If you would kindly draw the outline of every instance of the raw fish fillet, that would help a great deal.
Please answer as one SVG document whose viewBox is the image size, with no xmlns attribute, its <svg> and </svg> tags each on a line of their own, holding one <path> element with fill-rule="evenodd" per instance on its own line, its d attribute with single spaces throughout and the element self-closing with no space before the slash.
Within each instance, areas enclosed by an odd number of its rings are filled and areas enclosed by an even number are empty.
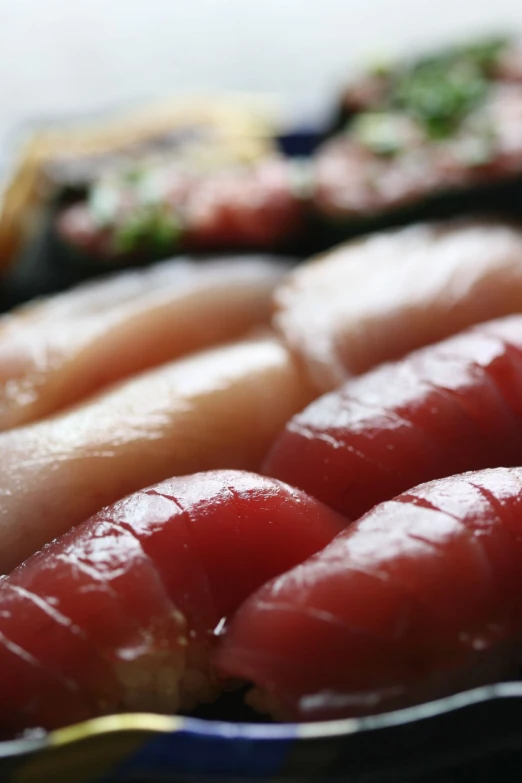
<svg viewBox="0 0 522 783">
<path fill-rule="evenodd" d="M 253 682 L 257 688 L 250 699 L 258 708 L 284 718 L 324 719 L 378 712 L 433 698 L 500 678 L 509 673 L 522 627 L 522 468 L 501 468 L 457 476 L 425 484 L 378 506 L 337 536 L 325 549 L 292 570 L 260 588 L 239 609 L 222 640 L 216 660 L 221 673 Z"/>
<path fill-rule="evenodd" d="M 412 350 L 444 338 L 476 323 L 522 311 L 522 229 L 506 223 L 487 221 L 456 220 L 443 223 L 423 224 L 377 234 L 342 245 L 296 269 L 275 292 L 276 309 L 275 324 L 288 343 L 306 362 L 318 388 L 329 391 L 352 375 L 363 373 L 382 362 L 399 358 Z"/>
<path fill-rule="evenodd" d="M 218 471 L 171 479 L 129 496 L 95 515 L 27 560 L 0 582 L 0 726 L 5 733 L 35 726 L 52 728 L 91 716 L 123 710 L 174 712 L 217 697 L 221 685 L 210 668 L 209 655 L 223 622 L 245 598 L 267 580 L 279 575 L 324 547 L 344 526 L 346 520 L 310 497 L 275 480 L 239 471 Z"/>
<path fill-rule="evenodd" d="M 142 270 L 125 272 L 22 307 L 0 319 L 0 430 L 6 430 L 46 416 L 97 391 L 102 387 L 147 368 L 209 346 L 236 338 L 252 327 L 269 320 L 271 292 L 285 270 L 280 258 L 258 256 L 237 256 L 221 261 L 194 262 L 186 259 L 172 260 Z"/>
<path fill-rule="evenodd" d="M 0 573 L 6 573 L 43 545 L 108 504 L 147 485 L 171 476 L 217 468 L 256 469 L 285 422 L 312 399 L 313 393 L 287 350 L 273 337 L 261 337 L 217 348 L 160 367 L 132 379 L 76 408 L 46 420 L 0 435 Z"/>
<path fill-rule="evenodd" d="M 469 470 L 522 464 L 522 315 L 514 315 L 479 325 L 456 336 L 413 353 L 393 364 L 387 364 L 349 381 L 340 388 L 321 397 L 291 419 L 275 443 L 264 465 L 264 472 L 297 486 L 355 519 L 374 505 L 422 482 Z"/>
</svg>

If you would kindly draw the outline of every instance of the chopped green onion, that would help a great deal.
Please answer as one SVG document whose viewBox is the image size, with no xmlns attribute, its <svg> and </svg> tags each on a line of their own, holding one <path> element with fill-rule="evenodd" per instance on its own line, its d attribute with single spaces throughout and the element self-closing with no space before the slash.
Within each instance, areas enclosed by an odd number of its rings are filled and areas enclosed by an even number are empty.
<svg viewBox="0 0 522 783">
<path fill-rule="evenodd" d="M 488 88 L 488 82 L 472 63 L 459 61 L 449 63 L 437 61 L 423 63 L 402 77 L 397 84 L 394 96 L 394 103 L 403 110 L 420 121 L 431 138 L 438 139 L 452 135 L 464 118 L 485 99 Z"/>
<path fill-rule="evenodd" d="M 509 38 L 499 36 L 448 49 L 417 60 L 411 64 L 391 72 L 386 68 L 383 72 L 392 77 L 391 90 L 387 100 L 369 118 L 364 115 L 360 126 L 355 125 L 355 132 L 359 140 L 378 154 L 395 154 L 400 149 L 400 135 L 396 135 L 394 125 L 385 115 L 391 111 L 402 112 L 415 120 L 431 139 L 440 140 L 452 136 L 471 112 L 484 102 L 491 84 L 491 71 L 500 56 L 509 43 Z M 372 68 L 369 73 L 379 72 Z"/>
<path fill-rule="evenodd" d="M 480 40 L 462 47 L 463 56 L 471 60 L 485 72 L 494 67 L 505 49 L 509 46 L 510 40 L 508 36 L 496 36 L 488 39 Z"/>
<path fill-rule="evenodd" d="M 358 142 L 376 154 L 383 156 L 392 156 L 397 154 L 405 147 L 404 118 L 385 112 L 365 112 L 355 117 L 350 127 L 350 133 Z"/>
<path fill-rule="evenodd" d="M 113 238 L 113 246 L 116 253 L 126 254 L 146 248 L 159 252 L 171 250 L 179 240 L 181 233 L 180 222 L 174 214 L 163 207 L 140 207 L 117 226 Z"/>
</svg>

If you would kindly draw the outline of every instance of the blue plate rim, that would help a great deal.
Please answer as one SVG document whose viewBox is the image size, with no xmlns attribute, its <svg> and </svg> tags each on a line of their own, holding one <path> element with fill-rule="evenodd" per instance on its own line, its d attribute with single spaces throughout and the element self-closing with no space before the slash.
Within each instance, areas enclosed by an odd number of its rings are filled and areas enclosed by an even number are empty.
<svg viewBox="0 0 522 783">
<path fill-rule="evenodd" d="M 180 716 L 159 715 L 154 713 L 125 713 L 98 718 L 51 732 L 0 742 L 0 761 L 51 748 L 63 747 L 90 738 L 128 732 L 156 734 L 183 733 L 202 738 L 228 742 L 243 740 L 254 742 L 301 742 L 313 740 L 333 740 L 349 736 L 366 734 L 424 721 L 497 700 L 522 699 L 522 682 L 505 682 L 480 687 L 429 702 L 386 713 L 358 718 L 348 718 L 327 721 L 277 724 L 271 723 L 238 723 Z"/>
</svg>

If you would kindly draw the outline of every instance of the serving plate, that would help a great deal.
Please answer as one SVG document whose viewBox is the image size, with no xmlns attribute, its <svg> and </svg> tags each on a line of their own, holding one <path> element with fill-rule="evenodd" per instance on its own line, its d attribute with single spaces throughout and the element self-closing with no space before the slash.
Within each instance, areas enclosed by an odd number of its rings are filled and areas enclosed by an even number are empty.
<svg viewBox="0 0 522 783">
<path fill-rule="evenodd" d="M 187 783 L 237 783 L 241 781 L 264 783 L 301 783 L 315 780 L 352 783 L 468 783 L 494 780 L 498 783 L 520 780 L 522 757 L 522 683 L 505 683 L 478 689 L 420 706 L 375 717 L 303 724 L 268 724 L 236 723 L 144 714 L 131 714 L 101 718 L 41 736 L 0 743 L 0 779 L 8 783 L 42 783 L 46 781 L 84 783 L 113 783 L 127 781 Z"/>
<path fill-rule="evenodd" d="M 104 717 L 49 733 L 32 732 L 23 738 L 0 743 L 0 781 L 7 783 L 43 783 L 47 781 L 74 783 L 107 783 L 123 781 L 190 783 L 235 783 L 241 781 L 293 783 L 316 780 L 355 783 L 473 783 L 494 780 L 498 783 L 522 780 L 522 682 L 511 682 L 484 687 L 416 707 L 368 718 L 297 724 L 273 724 L 257 722 L 239 722 L 150 714 L 127 714 Z M 82 279 L 84 275 L 63 258 L 52 231 L 54 212 L 52 208 L 41 232 L 27 250 L 0 298 L 0 309 L 6 309 L 33 296 L 57 291 Z M 289 155 L 306 155 L 320 142 L 324 132 L 315 128 L 290 130 L 278 139 L 282 149 Z M 231 714 L 242 716 L 236 708 Z"/>
</svg>

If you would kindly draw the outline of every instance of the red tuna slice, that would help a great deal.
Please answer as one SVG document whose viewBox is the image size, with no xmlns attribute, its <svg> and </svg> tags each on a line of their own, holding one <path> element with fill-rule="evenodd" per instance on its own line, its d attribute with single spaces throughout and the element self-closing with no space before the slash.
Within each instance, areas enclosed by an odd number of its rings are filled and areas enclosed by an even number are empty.
<svg viewBox="0 0 522 783">
<path fill-rule="evenodd" d="M 287 718 L 322 719 L 378 712 L 412 703 L 499 678 L 509 670 L 522 620 L 522 468 L 497 468 L 434 481 L 376 507 L 337 537 L 329 546 L 299 566 L 262 587 L 240 607 L 221 642 L 216 658 L 219 669 L 228 675 L 248 679 L 259 688 L 252 701 L 262 708 Z"/>
<path fill-rule="evenodd" d="M 148 647 L 153 631 L 157 631 L 157 621 L 171 616 L 173 609 L 155 569 L 132 533 L 95 516 L 46 547 L 13 571 L 9 578 L 9 583 L 23 588 L 45 600 L 89 635 L 97 645 L 111 653 L 131 656 Z"/>
<path fill-rule="evenodd" d="M 36 661 L 38 665 L 59 677 L 66 677 L 88 704 L 96 697 L 96 704 L 90 704 L 90 713 L 118 707 L 118 689 L 111 667 L 84 632 L 46 601 L 8 582 L 5 576 L 0 582 L 1 621 L 2 633 L 10 640 Z"/>
<path fill-rule="evenodd" d="M 91 716 L 116 709 L 174 712 L 217 697 L 220 685 L 210 666 L 209 653 L 216 628 L 254 589 L 323 548 L 346 525 L 346 519 L 307 495 L 275 480 L 240 471 L 218 471 L 173 479 L 130 496 L 98 513 L 27 560 L 0 583 L 0 634 L 12 634 L 24 653 L 44 672 L 43 686 L 49 677 L 66 678 L 88 704 Z M 13 694 L 13 720 L 3 718 L 8 727 L 30 719 L 21 689 L 19 714 Z M 0 691 L 11 673 L 8 665 L 0 673 Z M 95 649 L 91 669 L 87 661 L 90 645 Z M 63 723 L 69 722 L 72 714 L 64 708 Z M 38 683 L 35 677 L 35 699 L 39 699 Z"/>
<path fill-rule="evenodd" d="M 191 632 L 211 632 L 221 620 L 235 610 L 244 598 L 273 576 L 283 572 L 323 547 L 347 524 L 347 520 L 305 494 L 279 481 L 240 471 L 211 471 L 171 479 L 121 501 L 102 514 L 132 528 L 147 553 L 154 562 L 176 607 L 186 616 Z"/>
<path fill-rule="evenodd" d="M 356 518 L 373 506 L 421 482 L 468 470 L 520 464 L 522 458 L 522 316 L 514 316 L 476 327 L 455 337 L 413 353 L 396 363 L 385 365 L 350 381 L 338 390 L 323 396 L 291 420 L 275 443 L 263 466 L 265 472 L 301 488 L 352 518 Z M 516 348 L 514 335 L 518 333 L 521 348 Z"/>
<path fill-rule="evenodd" d="M 109 663 L 116 683 L 116 697 L 108 700 L 106 678 L 91 679 L 92 672 L 82 672 L 77 650 L 71 645 L 60 650 L 65 657 L 60 666 L 75 669 L 81 686 L 90 693 L 94 706 L 92 714 L 123 708 L 145 710 L 157 704 L 166 709 L 177 696 L 177 686 L 172 689 L 168 682 L 150 684 L 149 663 L 164 661 L 165 668 L 178 669 L 185 653 L 180 649 L 185 643 L 185 620 L 176 612 L 152 563 L 133 534 L 114 523 L 93 517 L 38 553 L 16 569 L 8 578 L 8 584 L 24 589 L 45 602 L 82 631 L 88 640 Z M 47 636 L 42 642 L 42 648 L 53 643 L 54 636 Z M 159 692 L 163 687 L 166 706 L 160 701 Z"/>
<path fill-rule="evenodd" d="M 34 658 L 0 632 L 0 671 L 6 674 L 2 676 L 2 687 L 0 703 L 0 737 L 12 735 L 29 727 L 45 727 L 51 729 L 59 727 L 63 722 L 74 723 L 85 719 L 90 713 L 90 705 L 84 703 L 72 684 L 63 679 L 54 676 L 46 669 L 39 665 Z"/>
</svg>

